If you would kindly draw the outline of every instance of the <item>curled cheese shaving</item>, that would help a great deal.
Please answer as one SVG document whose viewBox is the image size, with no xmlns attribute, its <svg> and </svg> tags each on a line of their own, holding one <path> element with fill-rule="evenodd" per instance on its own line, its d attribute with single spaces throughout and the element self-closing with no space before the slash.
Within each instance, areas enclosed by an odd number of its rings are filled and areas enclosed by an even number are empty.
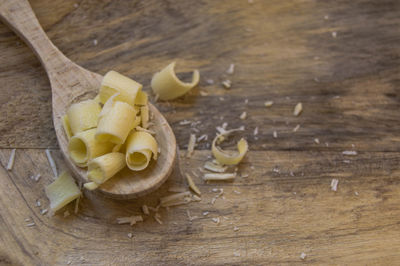
<svg viewBox="0 0 400 266">
<path fill-rule="evenodd" d="M 69 173 L 63 171 L 56 180 L 45 188 L 45 192 L 50 202 L 50 208 L 53 213 L 65 206 L 69 203 L 81 196 L 81 192 L 74 180 Z"/>
<path fill-rule="evenodd" d="M 92 100 L 87 100 L 82 102 L 76 103 L 71 105 L 67 111 L 68 121 L 73 135 L 88 129 L 94 128 L 97 126 L 98 118 L 101 110 L 100 106 L 96 101 Z"/>
<path fill-rule="evenodd" d="M 158 146 L 156 141 L 154 137 L 150 134 L 146 132 L 142 131 L 135 131 L 128 136 L 126 144 L 126 161 L 127 165 L 131 170 L 138 171 L 145 169 L 148 165 L 151 159 L 151 155 L 153 154 L 154 160 L 157 160 L 158 150 Z"/>
<path fill-rule="evenodd" d="M 158 95 L 159 99 L 164 100 L 170 100 L 174 99 L 183 95 L 198 84 L 200 78 L 200 74 L 198 70 L 193 70 L 192 83 L 185 83 L 178 79 L 175 73 L 174 69 L 176 62 L 173 62 L 159 72 L 154 75 L 151 81 L 151 86 L 155 94 Z"/>
<path fill-rule="evenodd" d="M 109 71 L 104 77 L 102 81 L 100 90 L 99 95 L 101 103 L 105 103 L 110 97 L 116 93 L 120 93 L 116 100 L 125 102 L 133 106 L 138 93 L 142 88 L 141 84 L 115 71 Z"/>
<path fill-rule="evenodd" d="M 87 162 L 92 159 L 112 151 L 114 144 L 107 142 L 102 143 L 95 139 L 96 128 L 84 131 L 77 134 L 71 138 L 68 147 L 70 157 L 75 164 L 81 167 L 87 166 Z"/>
<path fill-rule="evenodd" d="M 220 140 L 221 137 L 224 138 L 224 135 L 219 135 L 213 140 L 212 145 L 212 152 L 214 156 L 219 163 L 223 165 L 235 165 L 239 163 L 243 158 L 247 152 L 248 150 L 248 145 L 247 141 L 243 138 L 237 143 L 238 152 L 237 152 L 233 154 L 228 153 L 220 148 L 216 146 L 216 142 Z"/>
<path fill-rule="evenodd" d="M 113 152 L 101 156 L 96 158 L 92 160 L 88 163 L 88 179 L 93 182 L 99 185 L 103 183 L 112 177 L 125 167 L 126 163 L 125 162 L 125 154 L 117 152 Z"/>
<path fill-rule="evenodd" d="M 101 142 L 111 142 L 115 144 L 120 144 L 124 143 L 129 133 L 133 128 L 135 120 L 135 109 L 130 105 L 124 102 L 117 101 L 113 103 L 112 107 L 99 119 L 96 135 L 96 139 Z"/>
</svg>

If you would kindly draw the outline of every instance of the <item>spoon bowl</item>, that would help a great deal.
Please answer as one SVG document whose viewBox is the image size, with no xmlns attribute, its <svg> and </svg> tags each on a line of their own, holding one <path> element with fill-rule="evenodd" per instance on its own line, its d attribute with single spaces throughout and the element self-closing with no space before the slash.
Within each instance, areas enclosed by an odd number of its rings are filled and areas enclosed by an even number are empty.
<svg viewBox="0 0 400 266">
<path fill-rule="evenodd" d="M 68 141 L 62 125 L 62 118 L 71 104 L 95 97 L 100 87 L 102 76 L 96 73 L 91 72 L 77 65 L 62 54 L 51 42 L 41 27 L 30 6 L 26 0 L 1 0 L 0 5 L 0 19 L 22 38 L 38 57 L 46 71 L 49 78 L 52 92 L 52 104 L 53 122 L 59 146 L 67 164 L 74 173 L 79 182 L 88 182 L 87 175 L 87 169 L 76 166 L 71 160 L 68 154 Z M 152 161 L 144 171 L 133 172 L 126 168 L 100 186 L 97 190 L 110 197 L 117 199 L 126 199 L 135 198 L 146 194 L 158 188 L 168 177 L 171 173 L 176 159 L 177 148 L 174 133 L 166 120 L 154 105 L 149 103 L 149 109 L 153 116 L 154 127 L 152 128 L 156 133 L 155 137 L 160 147 L 160 152 L 157 161 Z"/>
</svg>

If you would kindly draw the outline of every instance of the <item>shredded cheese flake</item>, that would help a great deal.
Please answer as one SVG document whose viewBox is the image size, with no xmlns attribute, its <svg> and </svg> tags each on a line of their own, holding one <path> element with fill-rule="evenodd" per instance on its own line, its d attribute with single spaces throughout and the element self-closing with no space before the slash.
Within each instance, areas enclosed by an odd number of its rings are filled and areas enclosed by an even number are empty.
<svg viewBox="0 0 400 266">
<path fill-rule="evenodd" d="M 209 161 L 205 163 L 204 168 L 205 169 L 206 169 L 213 172 L 219 173 L 223 173 L 227 170 L 227 166 L 223 166 L 219 164 L 214 164 L 216 163 L 210 162 Z"/>
<path fill-rule="evenodd" d="M 337 191 L 337 188 L 339 181 L 338 179 L 332 179 L 331 183 L 330 187 L 331 185 L 331 190 L 333 191 Z"/>
<path fill-rule="evenodd" d="M 56 178 L 58 176 L 57 171 L 56 165 L 49 149 L 46 149 L 45 152 L 50 165 L 54 176 Z"/>
<path fill-rule="evenodd" d="M 241 121 L 242 120 L 245 120 L 247 117 L 247 112 L 243 112 L 240 116 Z"/>
<path fill-rule="evenodd" d="M 229 80 L 225 80 L 221 82 L 223 83 L 222 84 L 225 89 L 230 89 L 232 84 L 231 85 L 231 81 Z"/>
<path fill-rule="evenodd" d="M 264 106 L 268 108 L 269 107 L 270 107 L 275 103 L 272 101 L 265 101 L 264 104 Z"/>
<path fill-rule="evenodd" d="M 343 151 L 342 153 L 343 155 L 354 156 L 358 154 L 357 151 Z"/>
<path fill-rule="evenodd" d="M 16 149 L 12 149 L 9 159 L 7 166 L 7 170 L 10 171 L 12 170 L 14 164 Z"/>
<path fill-rule="evenodd" d="M 193 153 L 196 143 L 196 135 L 194 134 L 190 134 L 190 135 L 187 151 L 186 157 L 190 158 Z"/>
<path fill-rule="evenodd" d="M 297 124 L 295 128 L 293 128 L 293 132 L 297 132 L 300 128 L 300 124 L 298 124 L 298 126 Z"/>
<path fill-rule="evenodd" d="M 226 73 L 232 75 L 234 72 L 235 68 L 235 64 L 230 64 L 229 68 L 227 69 Z"/>
<path fill-rule="evenodd" d="M 294 116 L 299 116 L 302 111 L 303 107 L 302 108 L 302 104 L 300 101 L 295 107 L 293 113 Z"/>
<path fill-rule="evenodd" d="M 201 192 L 200 191 L 194 182 L 190 175 L 186 173 L 185 175 L 189 186 L 196 194 L 201 195 Z"/>
<path fill-rule="evenodd" d="M 150 214 L 149 209 L 147 205 L 143 205 L 142 208 L 142 210 L 145 215 L 149 215 Z"/>
<path fill-rule="evenodd" d="M 211 181 L 228 180 L 232 180 L 236 177 L 236 173 L 226 173 L 222 174 L 218 173 L 208 173 L 203 176 L 203 179 L 206 181 Z"/>
</svg>

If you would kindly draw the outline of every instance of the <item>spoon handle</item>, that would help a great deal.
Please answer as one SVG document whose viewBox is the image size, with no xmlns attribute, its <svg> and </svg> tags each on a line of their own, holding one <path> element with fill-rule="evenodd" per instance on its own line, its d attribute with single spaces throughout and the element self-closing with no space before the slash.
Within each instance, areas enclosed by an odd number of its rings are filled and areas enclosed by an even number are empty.
<svg viewBox="0 0 400 266">
<path fill-rule="evenodd" d="M 40 25 L 28 1 L 26 0 L 0 0 L 0 19 L 14 31 L 36 54 L 49 76 L 54 73 L 54 74 L 62 70 L 65 64 L 69 61 L 50 40 Z"/>
</svg>

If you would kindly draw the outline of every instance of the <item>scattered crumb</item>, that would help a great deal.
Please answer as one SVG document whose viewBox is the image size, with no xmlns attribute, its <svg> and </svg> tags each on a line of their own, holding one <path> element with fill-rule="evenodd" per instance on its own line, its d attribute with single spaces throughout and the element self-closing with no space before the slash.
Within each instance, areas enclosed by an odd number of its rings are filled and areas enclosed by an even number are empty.
<svg viewBox="0 0 400 266">
<path fill-rule="evenodd" d="M 45 215 L 48 211 L 48 209 L 44 209 L 40 211 L 41 215 Z"/>
<path fill-rule="evenodd" d="M 129 233 L 127 234 L 128 238 L 132 238 L 133 236 L 133 234 L 131 233 Z"/>
<path fill-rule="evenodd" d="M 233 230 L 236 232 L 240 230 L 240 228 L 236 226 L 234 226 Z"/>
<path fill-rule="evenodd" d="M 235 64 L 230 64 L 229 68 L 227 69 L 226 73 L 231 75 L 232 74 L 234 73 L 235 68 Z"/>
<path fill-rule="evenodd" d="M 337 32 L 332 32 L 332 37 L 335 38 L 337 37 Z"/>
<path fill-rule="evenodd" d="M 12 149 L 9 159 L 7 166 L 7 170 L 10 171 L 12 170 L 14 164 L 16 149 Z"/>
<path fill-rule="evenodd" d="M 303 107 L 302 108 L 302 104 L 300 101 L 295 107 L 293 113 L 294 116 L 299 116 L 302 111 Z"/>
<path fill-rule="evenodd" d="M 37 225 L 33 222 L 31 223 L 30 223 L 25 226 L 30 227 Z"/>
<path fill-rule="evenodd" d="M 210 212 L 206 211 L 202 213 L 204 215 L 202 216 L 207 216 L 209 213 Z"/>
<path fill-rule="evenodd" d="M 201 96 L 208 96 L 209 94 L 209 93 L 203 90 L 200 90 L 199 92 Z"/>
<path fill-rule="evenodd" d="M 57 175 L 57 170 L 56 165 L 49 149 L 46 149 L 45 152 L 50 165 L 53 172 L 54 178 L 57 178 L 58 174 Z"/>
<path fill-rule="evenodd" d="M 214 80 L 212 79 L 207 79 L 206 82 L 207 84 L 212 85 L 214 84 Z"/>
<path fill-rule="evenodd" d="M 277 131 L 273 131 L 273 136 L 274 138 L 278 138 L 278 134 Z"/>
<path fill-rule="evenodd" d="M 236 251 L 232 254 L 236 257 L 240 257 L 240 252 L 238 251 Z"/>
<path fill-rule="evenodd" d="M 161 219 L 161 215 L 158 213 L 157 212 L 154 216 L 154 218 L 161 226 L 163 223 Z"/>
<path fill-rule="evenodd" d="M 331 183 L 330 187 L 331 185 L 331 190 L 333 191 L 337 191 L 337 188 L 339 181 L 338 179 L 332 179 Z"/>
<path fill-rule="evenodd" d="M 349 160 L 343 160 L 343 163 L 347 163 L 348 164 L 352 162 Z"/>
<path fill-rule="evenodd" d="M 224 80 L 222 83 L 223 87 L 226 89 L 230 89 L 232 84 L 231 85 L 231 81 L 229 80 Z"/>
<path fill-rule="evenodd" d="M 69 265 L 73 262 L 70 260 L 69 261 L 68 260 L 66 264 Z"/>
<path fill-rule="evenodd" d="M 28 222 L 32 219 L 29 218 L 24 219 L 25 222 Z"/>
<path fill-rule="evenodd" d="M 221 101 L 225 101 L 224 97 L 219 97 L 220 102 Z"/>
<path fill-rule="evenodd" d="M 97 39 L 94 39 L 93 41 L 93 45 L 96 46 L 98 43 Z"/>
<path fill-rule="evenodd" d="M 186 173 L 186 175 L 185 175 L 190 189 L 192 189 L 196 194 L 201 195 L 201 193 L 199 189 L 194 182 L 190 175 Z"/>
<path fill-rule="evenodd" d="M 212 218 L 212 221 L 218 225 L 220 224 L 220 218 L 218 217 L 216 218 Z"/>
<path fill-rule="evenodd" d="M 241 194 L 241 192 L 236 190 L 232 191 L 236 194 Z"/>
<path fill-rule="evenodd" d="M 203 140 L 207 141 L 208 139 L 208 135 L 206 134 L 201 135 L 199 138 L 198 136 L 197 142 L 203 141 Z"/>
<path fill-rule="evenodd" d="M 300 124 L 298 124 L 298 126 L 297 124 L 295 128 L 293 128 L 293 132 L 297 132 L 300 128 Z"/>
<path fill-rule="evenodd" d="M 354 193 L 357 197 L 359 194 L 356 190 Z"/>
<path fill-rule="evenodd" d="M 345 155 L 354 156 L 358 154 L 357 151 L 343 151 L 342 154 Z"/>
<path fill-rule="evenodd" d="M 300 257 L 303 261 L 305 259 L 307 255 L 303 252 L 300 254 Z"/>
<path fill-rule="evenodd" d="M 249 100 L 247 99 L 245 99 L 244 103 L 247 104 L 248 104 Z"/>
<path fill-rule="evenodd" d="M 315 138 L 314 141 L 316 144 L 320 144 L 320 142 L 318 138 Z"/>
<path fill-rule="evenodd" d="M 247 112 L 243 112 L 240 116 L 241 121 L 242 120 L 245 120 L 247 117 Z"/>
<path fill-rule="evenodd" d="M 41 177 L 41 174 L 37 174 L 37 175 L 33 177 L 33 180 L 36 182 L 38 182 Z"/>
<path fill-rule="evenodd" d="M 325 15 L 324 18 L 326 20 L 330 19 L 329 18 L 329 15 Z"/>
<path fill-rule="evenodd" d="M 64 217 L 68 217 L 70 214 L 68 210 L 66 211 L 65 211 L 63 215 Z"/>
<path fill-rule="evenodd" d="M 193 153 L 196 143 L 196 135 L 194 134 L 190 134 L 190 135 L 187 151 L 186 157 L 189 158 Z"/>
<path fill-rule="evenodd" d="M 36 200 L 36 206 L 39 207 L 41 206 L 41 204 L 40 200 Z"/>
<path fill-rule="evenodd" d="M 149 215 L 150 214 L 149 209 L 147 206 L 148 205 L 143 205 L 142 207 L 142 211 L 145 215 Z"/>
<path fill-rule="evenodd" d="M 258 135 L 259 130 L 258 127 L 256 127 L 253 132 L 254 137 L 255 136 Z"/>
<path fill-rule="evenodd" d="M 275 103 L 272 101 L 265 101 L 264 104 L 265 107 L 270 107 Z"/>
</svg>

